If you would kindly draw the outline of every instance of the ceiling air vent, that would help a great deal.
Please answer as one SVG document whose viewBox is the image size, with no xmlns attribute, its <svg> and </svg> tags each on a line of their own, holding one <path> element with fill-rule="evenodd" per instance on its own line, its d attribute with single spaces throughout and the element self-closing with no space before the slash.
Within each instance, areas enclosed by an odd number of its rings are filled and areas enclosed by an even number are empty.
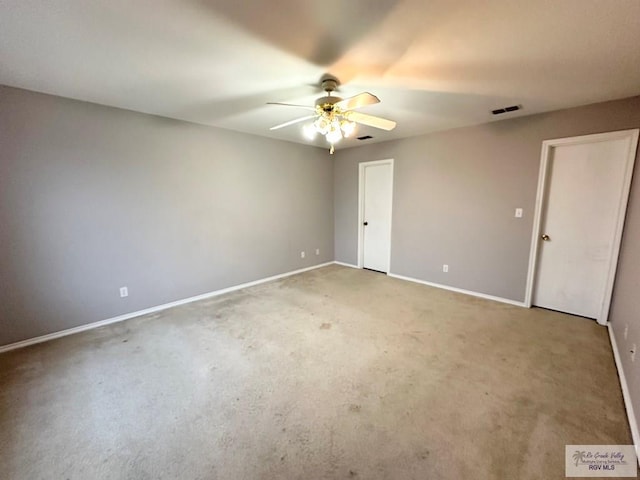
<svg viewBox="0 0 640 480">
<path fill-rule="evenodd" d="M 373 137 L 369 135 L 364 135 L 366 136 L 357 137 L 357 140 L 363 141 L 364 140 L 372 139 Z"/>
<path fill-rule="evenodd" d="M 510 106 L 502 108 L 492 110 L 492 114 L 494 115 L 498 115 L 519 110 L 522 108 L 520 105 L 512 105 L 514 106 Z"/>
</svg>

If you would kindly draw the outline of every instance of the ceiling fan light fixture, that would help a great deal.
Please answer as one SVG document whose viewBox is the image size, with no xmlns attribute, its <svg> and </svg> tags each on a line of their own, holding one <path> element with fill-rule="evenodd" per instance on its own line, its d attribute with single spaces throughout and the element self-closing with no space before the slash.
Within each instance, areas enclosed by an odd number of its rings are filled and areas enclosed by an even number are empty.
<svg viewBox="0 0 640 480">
<path fill-rule="evenodd" d="M 320 135 L 325 135 L 330 131 L 331 123 L 324 115 L 320 116 L 319 116 L 313 124 L 318 133 L 322 134 Z"/>
<path fill-rule="evenodd" d="M 303 135 L 309 140 L 314 140 L 316 136 L 317 132 L 317 130 L 314 124 L 305 124 L 303 127 Z"/>
<path fill-rule="evenodd" d="M 317 134 L 324 136 L 328 142 L 332 145 L 344 138 L 350 137 L 355 131 L 356 127 L 356 123 L 347 119 L 339 112 L 323 113 L 312 123 L 303 126 L 303 134 L 308 140 L 313 140 Z"/>
<path fill-rule="evenodd" d="M 329 143 L 333 144 L 337 142 L 341 139 L 342 139 L 342 134 L 339 128 L 337 129 L 334 128 L 329 131 L 326 135 L 326 139 Z"/>
<path fill-rule="evenodd" d="M 350 136 L 354 133 L 356 127 L 356 123 L 347 120 L 343 120 L 340 125 L 341 129 L 342 129 L 343 135 L 346 138 Z"/>
</svg>

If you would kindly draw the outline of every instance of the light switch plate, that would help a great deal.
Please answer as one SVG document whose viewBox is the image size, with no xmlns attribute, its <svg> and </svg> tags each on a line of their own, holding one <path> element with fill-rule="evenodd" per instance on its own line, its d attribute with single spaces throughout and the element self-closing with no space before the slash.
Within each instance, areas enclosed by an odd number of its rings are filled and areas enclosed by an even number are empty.
<svg viewBox="0 0 640 480">
<path fill-rule="evenodd" d="M 515 211 L 515 217 L 518 218 L 522 218 L 523 214 L 523 209 L 521 208 L 516 208 Z"/>
</svg>

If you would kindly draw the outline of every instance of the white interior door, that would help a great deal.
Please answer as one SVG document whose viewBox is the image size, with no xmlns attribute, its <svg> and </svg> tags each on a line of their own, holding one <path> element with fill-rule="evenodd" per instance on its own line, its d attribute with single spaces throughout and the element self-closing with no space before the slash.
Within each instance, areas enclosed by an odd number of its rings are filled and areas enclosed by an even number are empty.
<svg viewBox="0 0 640 480">
<path fill-rule="evenodd" d="M 602 320 L 605 303 L 607 312 L 617 258 L 620 234 L 626 208 L 630 171 L 629 162 L 631 145 L 630 138 L 615 138 L 602 140 L 603 136 L 584 136 L 582 142 L 550 146 L 547 155 L 545 190 L 540 219 L 538 259 L 532 304 L 539 306 L 586 317 Z M 634 154 L 638 133 L 632 149 Z"/>
<path fill-rule="evenodd" d="M 392 162 L 373 162 L 361 164 L 361 186 L 362 210 L 361 215 L 362 221 L 361 225 L 362 233 L 362 267 L 386 273 L 389 271 L 390 253 L 392 203 Z"/>
</svg>

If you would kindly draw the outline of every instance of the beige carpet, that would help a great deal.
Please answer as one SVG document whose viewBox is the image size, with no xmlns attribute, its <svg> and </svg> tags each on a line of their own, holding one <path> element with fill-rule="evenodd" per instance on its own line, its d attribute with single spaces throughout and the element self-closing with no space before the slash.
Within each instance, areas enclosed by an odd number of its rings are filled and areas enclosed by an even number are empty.
<svg viewBox="0 0 640 480">
<path fill-rule="evenodd" d="M 0 479 L 12 479 L 378 479 L 564 479 L 564 444 L 631 444 L 631 439 L 606 329 L 589 320 L 537 309 L 524 309 L 414 284 L 367 271 L 331 266 L 278 281 L 0 355 Z"/>
</svg>

